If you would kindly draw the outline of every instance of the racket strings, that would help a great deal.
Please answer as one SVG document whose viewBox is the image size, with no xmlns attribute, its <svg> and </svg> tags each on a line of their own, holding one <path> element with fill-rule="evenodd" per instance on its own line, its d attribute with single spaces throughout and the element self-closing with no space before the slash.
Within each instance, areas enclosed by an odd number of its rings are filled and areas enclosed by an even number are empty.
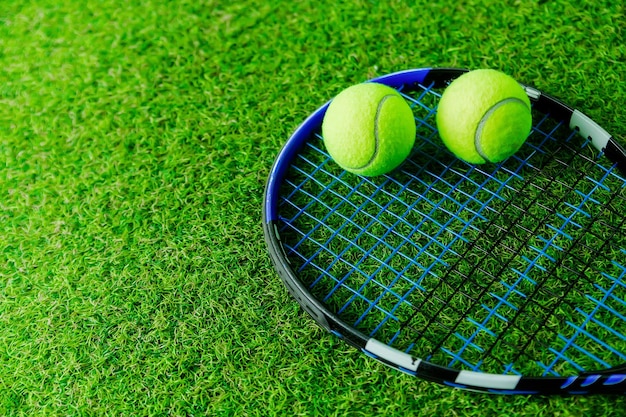
<svg viewBox="0 0 626 417">
<path fill-rule="evenodd" d="M 516 237 L 518 244 L 516 248 L 510 245 L 503 246 L 502 241 L 513 234 L 510 232 L 518 226 L 531 206 L 535 205 L 541 196 L 539 194 L 533 198 L 527 199 L 521 196 L 521 200 L 526 204 L 515 206 L 517 199 L 508 199 L 499 214 L 504 213 L 509 206 L 513 206 L 519 214 L 515 219 L 508 215 L 505 223 L 506 227 L 499 226 L 498 217 L 494 217 L 482 230 L 483 235 L 488 235 L 492 228 L 496 229 L 495 233 L 486 240 L 487 245 L 483 246 L 476 240 L 470 242 L 466 249 L 450 267 L 420 305 L 416 305 L 416 312 L 424 310 L 429 299 L 435 296 L 443 285 L 450 285 L 452 275 L 456 274 L 462 277 L 447 299 L 443 300 L 442 306 L 432 314 L 431 318 L 424 324 L 423 328 L 428 328 L 436 322 L 446 307 L 452 304 L 454 299 L 460 294 L 469 298 L 474 306 L 468 311 L 471 311 L 480 306 L 481 301 L 493 285 L 500 283 L 500 275 L 509 268 L 509 264 L 521 253 L 528 241 L 528 237 L 524 238 Z M 487 257 L 493 257 L 494 250 L 503 248 L 507 250 L 509 257 L 495 259 L 503 262 L 495 273 L 488 272 L 482 267 Z M 434 351 L 440 350 L 448 337 L 453 336 L 457 328 L 468 319 L 468 314 L 459 314 L 455 323 L 447 329 L 447 333 L 432 347 Z M 476 279 L 477 274 L 484 283 L 487 275 L 487 285 L 479 285 L 482 289 L 475 295 L 462 294 L 462 288 L 468 280 Z M 465 262 L 469 255 L 474 252 L 480 252 L 480 258 L 471 268 L 468 273 L 460 272 L 458 265 Z M 487 323 L 483 322 L 478 327 L 477 331 L 469 337 L 464 339 L 465 344 L 455 359 L 462 357 L 463 350 L 472 343 L 478 332 L 484 331 Z M 526 188 L 535 186 L 532 181 L 526 181 L 515 191 L 523 196 Z M 491 346 L 485 351 L 484 356 L 488 356 L 495 345 L 500 342 L 502 338 L 496 338 Z M 534 236 L 542 224 L 536 222 L 537 226 L 535 230 L 524 229 L 527 235 Z M 549 180 L 552 181 L 561 173 L 557 170 Z M 513 326 L 516 321 L 508 321 L 507 326 Z M 404 324 L 405 326 L 412 320 L 411 316 Z M 514 286 L 509 286 L 508 291 L 514 291 Z M 549 208 L 552 213 L 557 211 L 553 208 Z M 502 303 L 506 303 L 506 299 L 502 299 Z M 525 332 L 523 326 L 520 331 Z M 488 316 L 487 320 L 493 318 Z M 417 334 L 422 333 L 418 330 Z"/>
<path fill-rule="evenodd" d="M 333 184 L 343 184 L 340 178 L 334 177 L 331 185 L 324 188 L 319 195 L 311 195 L 302 185 L 287 181 L 291 188 L 304 194 L 309 201 L 301 207 L 290 200 L 294 193 L 289 193 L 283 204 L 295 209 L 296 215 L 285 220 L 282 232 L 289 228 L 300 236 L 297 243 L 289 247 L 289 251 L 300 257 L 302 261 L 299 270 L 312 266 L 322 273 L 309 286 L 314 287 L 323 278 L 329 278 L 335 281 L 333 288 L 324 297 L 325 301 L 353 275 L 359 273 L 365 277 L 374 277 L 383 266 L 389 267 L 388 261 L 395 255 L 407 256 L 385 242 L 385 237 L 374 234 L 369 230 L 380 221 L 377 215 L 369 214 L 364 208 L 365 203 L 358 205 L 353 201 L 355 195 L 365 199 L 368 204 L 374 204 L 379 213 L 392 213 L 395 224 L 387 230 L 395 233 L 394 226 L 403 220 L 403 214 L 394 214 L 389 209 L 389 203 L 399 201 L 396 195 L 389 193 L 379 186 L 370 197 L 358 191 L 363 184 L 351 186 L 349 195 L 341 195 L 338 203 L 332 207 L 322 201 L 328 199 L 326 194 L 330 193 L 339 196 L 332 188 Z M 353 297 L 338 310 L 341 312 L 358 297 L 362 297 L 361 290 L 372 280 L 378 285 L 385 285 L 368 278 L 359 289 L 351 289 Z M 314 221 L 314 226 L 308 231 L 301 231 L 296 220 L 301 216 Z M 327 212 L 321 217 L 307 213 L 312 207 L 311 203 L 319 201 Z M 300 246 L 312 242 L 317 248 L 311 256 L 302 256 Z M 380 264 L 376 272 L 362 272 L 362 264 L 367 260 Z M 334 269 L 339 263 L 350 268 L 340 279 L 335 278 Z M 383 245 L 392 252 L 385 258 L 379 259 L 376 254 L 377 247 Z M 357 242 L 364 236 L 374 239 L 374 244 L 366 249 Z M 386 204 L 380 204 L 373 198 L 380 192 L 385 193 L 390 201 Z M 332 239 L 340 239 L 344 245 L 339 252 L 331 248 Z M 358 224 L 354 218 L 357 213 L 368 219 L 368 223 L 364 226 Z M 322 228 L 331 234 L 321 240 L 314 235 Z M 360 256 L 351 262 L 347 254 L 355 250 Z M 340 206 L 349 206 L 351 214 L 343 214 Z M 357 234 L 346 231 L 346 227 L 353 227 L 357 229 Z M 410 236 L 399 235 L 405 242 L 411 242 Z M 404 270 L 393 271 L 397 277 L 401 277 Z M 340 220 L 340 224 L 330 221 L 333 215 Z M 376 301 L 370 303 L 370 307 L 379 308 Z M 407 211 L 409 207 L 404 205 L 402 210 Z M 385 290 L 393 292 L 390 287 Z M 299 167 L 296 171 L 303 172 Z M 312 146 L 315 151 L 320 150 Z M 301 158 L 307 162 L 307 158 Z M 307 178 L 304 182 L 311 180 Z"/>
<path fill-rule="evenodd" d="M 542 250 L 542 255 L 552 248 L 557 249 L 550 268 L 538 276 L 543 278 L 535 284 L 534 288 L 516 308 L 514 315 L 508 320 L 505 327 L 494 340 L 492 344 L 484 347 L 483 357 L 489 357 L 496 347 L 502 349 L 501 343 L 512 328 L 526 336 L 526 342 L 521 338 L 516 342 L 517 354 L 511 357 L 512 363 L 519 362 L 522 356 L 526 355 L 527 348 L 532 344 L 542 345 L 547 348 L 553 344 L 544 337 L 551 321 L 557 337 L 557 330 L 563 327 L 564 318 L 557 317 L 559 324 L 555 326 L 553 318 L 557 309 L 562 309 L 564 304 L 569 304 L 572 310 L 576 307 L 574 302 L 570 301 L 570 291 L 577 291 L 582 295 L 580 288 L 580 279 L 592 284 L 595 271 L 592 265 L 593 260 L 602 257 L 606 248 L 611 243 L 603 239 L 597 241 L 603 244 L 599 247 L 591 247 L 584 242 L 594 222 L 594 218 L 587 222 L 585 226 L 575 225 L 581 229 L 576 239 L 563 232 L 573 221 L 574 214 L 580 214 L 583 206 L 595 189 L 584 195 L 582 202 L 570 217 L 561 216 L 557 208 L 567 203 L 563 197 L 557 199 L 551 188 L 565 186 L 569 193 L 578 191 L 579 185 L 589 179 L 583 170 L 579 172 L 575 181 L 566 184 L 558 180 L 562 173 L 560 169 L 552 175 L 543 174 L 541 178 L 547 178 L 549 187 L 538 187 L 542 194 L 547 194 L 556 203 L 551 207 L 542 206 L 549 216 L 557 215 L 564 221 L 560 227 L 550 227 L 555 233 L 552 239 L 546 240 L 546 245 Z M 498 231 L 508 236 L 512 230 L 520 224 L 520 220 L 529 212 L 529 208 L 536 204 L 535 200 L 526 198 L 523 187 L 518 190 L 520 196 L 510 202 L 521 214 L 516 218 L 508 218 L 505 222 L 509 227 Z M 530 240 L 539 235 L 543 221 L 531 214 L 539 226 L 532 230 L 523 228 Z M 571 241 L 567 248 L 557 246 L 553 239 L 565 236 Z M 575 269 L 565 265 L 564 261 L 573 257 L 577 262 L 579 268 Z M 533 333 L 527 332 L 529 318 L 538 323 Z M 618 196 L 617 192 L 605 202 L 601 210 L 611 206 L 612 200 Z M 520 256 L 520 251 L 505 247 L 513 257 Z M 553 289 L 555 278 L 563 282 L 557 286 L 560 293 Z M 529 245 L 529 241 L 515 237 L 522 244 L 519 248 Z M 536 301 L 547 297 L 551 298 L 551 302 L 544 304 Z M 587 260 L 582 259 L 576 252 L 587 252 Z M 533 311 L 542 310 L 542 315 L 527 314 L 528 310 Z M 567 269 L 567 274 L 557 274 L 556 271 L 561 268 Z M 572 165 L 573 159 L 562 163 L 563 167 Z M 527 201 L 525 205 L 518 205 L 517 202 L 520 198 Z M 507 261 L 498 273 L 504 272 L 508 266 Z M 577 153 L 571 153 L 572 159 L 581 156 Z M 495 247 L 490 247 L 484 254 L 489 254 Z M 557 149 L 555 157 L 563 152 Z M 561 354 L 561 359 L 568 360 L 565 356 Z M 623 221 L 615 228 L 621 228 Z M 583 353 L 588 356 L 593 355 L 588 352 Z M 501 302 L 506 303 L 505 296 Z M 525 185 L 531 184 L 536 185 L 528 181 Z M 542 337 L 538 337 L 541 329 Z M 495 279 L 490 284 L 496 284 Z"/>
<path fill-rule="evenodd" d="M 518 306 L 517 312 L 511 319 L 508 326 L 516 327 L 518 331 L 524 332 L 524 328 L 517 323 L 520 316 L 524 314 L 526 307 L 531 304 L 536 304 L 544 310 L 545 320 L 539 323 L 541 326 L 536 329 L 532 334 L 527 334 L 528 338 L 524 344 L 518 347 L 518 354 L 512 357 L 512 362 L 518 362 L 532 342 L 537 341 L 546 347 L 552 344 L 543 342 L 539 337 L 539 329 L 543 329 L 548 328 L 549 319 L 553 316 L 558 308 L 562 308 L 563 304 L 569 304 L 572 308 L 576 307 L 575 303 L 568 300 L 570 291 L 576 290 L 578 284 L 578 280 L 583 279 L 591 283 L 593 280 L 590 275 L 597 271 L 591 266 L 594 258 L 590 257 L 585 261 L 581 261 L 579 270 L 568 268 L 569 272 L 574 273 L 566 280 L 564 280 L 565 286 L 561 288 L 561 295 L 551 289 L 547 284 L 549 280 L 554 278 L 556 270 L 563 265 L 564 260 L 568 258 L 568 254 L 572 256 L 571 250 L 567 250 L 560 258 L 555 260 L 551 269 L 547 271 L 546 277 L 537 284 L 533 292 L 527 294 L 526 302 Z M 554 302 L 549 306 L 545 306 L 538 304 L 534 301 L 540 292 L 544 292 L 547 295 L 553 297 Z M 499 334 L 493 344 L 484 351 L 485 356 L 490 356 L 494 348 L 502 340 L 508 329 L 505 329 L 503 333 Z M 570 249 L 580 245 L 585 235 L 581 234 L 576 240 L 572 241 Z M 605 248 L 610 245 L 610 241 L 602 241 L 602 246 L 596 250 L 599 256 Z M 568 348 L 564 348 L 559 356 L 562 360 L 567 358 L 562 354 Z M 566 318 L 559 318 L 560 324 L 557 328 L 562 326 Z M 605 348 L 612 349 L 609 344 L 604 344 Z M 588 352 L 585 352 L 586 355 L 592 355 Z M 577 290 L 582 295 L 583 291 Z M 591 227 L 588 224 L 587 230 Z M 547 369 L 551 368 L 550 364 Z"/>
<path fill-rule="evenodd" d="M 432 121 L 438 97 L 428 86 L 416 94 L 405 92 L 417 115 L 418 143 L 407 164 L 393 175 L 377 179 L 362 179 L 337 169 L 323 149 L 319 135 L 310 141 L 286 182 L 288 188 L 281 202 L 281 231 L 286 249 L 310 291 L 347 323 L 388 344 L 440 364 L 490 372 L 559 374 L 570 368 L 589 368 L 590 362 L 602 367 L 623 363 L 626 337 L 620 332 L 626 313 L 625 269 L 621 259 L 626 255 L 625 218 L 619 209 L 625 205 L 624 180 L 608 168 L 596 165 L 596 158 L 580 151 L 568 128 L 541 118 L 533 128 L 533 138 L 510 162 L 489 173 L 485 167 L 466 166 L 449 155 L 438 142 Z M 609 342 L 598 342 L 600 333 L 612 333 Z M 607 232 L 615 239 L 607 243 Z M 617 327 L 609 321 L 622 321 Z"/>
</svg>

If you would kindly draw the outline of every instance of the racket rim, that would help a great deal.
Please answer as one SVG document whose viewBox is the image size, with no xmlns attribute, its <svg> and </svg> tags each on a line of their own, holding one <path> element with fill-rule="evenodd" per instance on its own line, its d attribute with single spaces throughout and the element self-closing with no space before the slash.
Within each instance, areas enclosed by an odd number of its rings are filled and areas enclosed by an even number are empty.
<svg viewBox="0 0 626 417">
<path fill-rule="evenodd" d="M 282 148 L 273 165 L 266 183 L 262 216 L 265 239 L 272 262 L 279 276 L 291 295 L 320 326 L 377 360 L 401 371 L 428 380 L 459 388 L 505 394 L 537 394 L 558 393 L 583 394 L 593 392 L 623 394 L 626 390 L 622 385 L 626 377 L 626 363 L 607 369 L 583 372 L 578 375 L 564 376 L 538 376 L 506 375 L 454 369 L 428 362 L 380 342 L 346 323 L 313 295 L 291 267 L 281 240 L 277 224 L 279 219 L 277 199 L 280 185 L 293 158 L 311 135 L 320 125 L 331 99 L 311 113 L 296 129 Z M 522 84 L 530 99 L 541 108 L 556 108 L 556 118 L 565 121 L 574 116 L 579 123 L 583 122 L 583 135 L 590 131 L 601 136 L 600 142 L 605 148 L 600 150 L 605 152 L 608 146 L 610 152 L 617 153 L 617 159 L 626 157 L 624 151 L 607 132 L 585 115 L 537 89 Z M 398 89 L 410 83 L 419 84 L 429 80 L 429 75 L 434 75 L 432 83 L 441 82 L 445 79 L 450 80 L 470 70 L 462 68 L 432 68 L 428 67 L 405 70 L 373 78 L 365 82 L 380 82 Z M 588 140 L 597 147 L 599 142 L 590 136 Z M 622 171 L 624 161 L 617 160 L 618 168 Z M 619 387 L 614 393 L 610 388 L 615 386 Z"/>
</svg>

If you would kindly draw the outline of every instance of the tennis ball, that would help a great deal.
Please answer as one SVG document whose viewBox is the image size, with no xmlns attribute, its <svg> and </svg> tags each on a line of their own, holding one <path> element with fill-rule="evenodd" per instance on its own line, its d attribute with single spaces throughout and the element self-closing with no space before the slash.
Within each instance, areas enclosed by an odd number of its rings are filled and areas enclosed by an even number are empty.
<svg viewBox="0 0 626 417">
<path fill-rule="evenodd" d="M 436 122 L 440 137 L 449 150 L 461 159 L 471 163 L 500 162 L 515 153 L 522 145 L 528 137 L 532 124 L 530 101 L 523 88 L 511 77 L 501 72 L 490 69 L 481 69 L 468 72 L 455 79 L 444 91 L 439 103 L 436 116 Z"/>
<path fill-rule="evenodd" d="M 372 176 L 385 174 L 396 168 L 407 158 L 415 142 L 416 126 L 412 110 L 403 97 L 393 88 L 377 83 L 368 82 L 351 86 L 339 93 L 330 103 L 326 111 L 322 125 L 322 134 L 327 151 L 337 164 L 346 170 L 359 175 Z"/>
</svg>

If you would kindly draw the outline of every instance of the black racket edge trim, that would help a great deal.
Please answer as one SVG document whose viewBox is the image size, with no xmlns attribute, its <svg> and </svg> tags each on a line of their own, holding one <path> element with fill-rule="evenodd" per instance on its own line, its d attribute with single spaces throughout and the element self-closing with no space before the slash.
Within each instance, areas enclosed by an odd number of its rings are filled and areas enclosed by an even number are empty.
<svg viewBox="0 0 626 417">
<path fill-rule="evenodd" d="M 476 385 L 460 383 L 456 381 L 476 377 L 479 381 L 484 377 L 489 379 L 505 381 L 508 376 L 496 375 L 488 375 L 466 371 L 459 371 L 422 361 L 416 375 L 425 380 L 464 390 L 497 394 L 538 395 L 574 395 L 593 394 L 622 395 L 626 394 L 626 374 L 608 375 L 593 374 L 567 377 L 521 377 L 513 389 L 503 388 L 493 388 Z"/>
<path fill-rule="evenodd" d="M 269 181 L 265 191 L 263 211 L 263 225 L 265 240 L 274 266 L 288 291 L 308 314 L 323 328 L 339 337 L 349 344 L 386 365 L 426 380 L 466 390 L 502 394 L 537 394 L 542 395 L 555 394 L 559 395 L 580 394 L 626 394 L 626 365 L 595 372 L 584 372 L 577 376 L 563 377 L 529 377 L 506 375 L 487 374 L 469 371 L 460 371 L 437 365 L 416 358 L 368 337 L 340 320 L 320 302 L 312 297 L 290 266 L 279 237 L 275 215 L 266 213 L 276 208 L 268 194 Z M 455 78 L 468 71 L 467 69 L 442 68 L 410 70 L 369 80 L 373 82 L 380 82 L 398 88 L 408 84 L 432 84 L 436 87 L 443 87 Z M 533 102 L 535 109 L 550 116 L 554 119 L 572 124 L 573 115 L 582 115 L 583 125 L 575 127 L 582 131 L 600 131 L 603 135 L 607 133 L 588 117 L 558 100 L 531 87 L 522 85 Z M 611 136 L 607 136 L 603 147 L 599 148 L 609 160 L 616 164 L 621 173 L 626 175 L 626 151 Z M 314 113 L 296 130 L 295 137 L 304 128 L 309 131 L 313 130 L 310 125 L 314 118 L 320 123 L 329 101 Z M 399 356 L 414 365 L 409 367 L 402 367 L 395 359 Z M 384 347 L 382 356 L 378 350 L 373 352 L 367 348 L 372 346 Z M 285 172 L 281 171 L 280 175 L 272 177 L 274 183 L 280 182 Z M 423 73 L 418 81 L 410 81 L 412 74 Z M 507 388 L 500 386 L 503 378 L 509 381 Z M 597 147 L 597 140 L 588 135 L 593 145 Z M 275 175 L 274 166 L 269 177 Z M 292 149 L 292 156 L 297 153 Z M 516 379 L 515 385 L 510 383 Z"/>
</svg>

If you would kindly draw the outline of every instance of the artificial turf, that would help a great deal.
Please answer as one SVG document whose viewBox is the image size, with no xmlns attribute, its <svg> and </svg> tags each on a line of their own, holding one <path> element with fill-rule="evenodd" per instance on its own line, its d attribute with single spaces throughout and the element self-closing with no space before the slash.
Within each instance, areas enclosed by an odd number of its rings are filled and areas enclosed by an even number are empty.
<svg viewBox="0 0 626 417">
<path fill-rule="evenodd" d="M 462 392 L 420 381 L 384 367 L 324 333 L 291 300 L 276 275 L 266 253 L 260 221 L 264 181 L 275 156 L 291 132 L 312 111 L 346 86 L 389 72 L 415 67 L 448 66 L 498 69 L 554 95 L 589 115 L 625 144 L 626 19 L 623 2 L 507 1 L 328 2 L 324 1 L 134 1 L 7 0 L 0 5 L 0 413 L 9 416 L 90 415 L 185 416 L 353 415 L 510 416 L 533 415 L 626 415 L 625 397 L 501 397 Z"/>
</svg>

